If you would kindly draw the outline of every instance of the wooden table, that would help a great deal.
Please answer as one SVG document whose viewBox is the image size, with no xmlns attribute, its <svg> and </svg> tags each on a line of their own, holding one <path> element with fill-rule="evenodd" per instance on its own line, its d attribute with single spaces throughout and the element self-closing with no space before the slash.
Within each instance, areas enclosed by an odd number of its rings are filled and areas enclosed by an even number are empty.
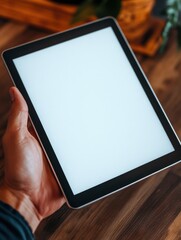
<svg viewBox="0 0 181 240">
<path fill-rule="evenodd" d="M 176 165 L 130 187 L 80 210 L 71 210 L 65 204 L 61 209 L 41 223 L 36 232 L 36 238 L 45 240 L 48 239 L 55 240 L 59 239 L 64 240 L 158 240 L 177 240 L 181 239 L 181 164 Z M 174 33 L 166 51 L 163 55 L 157 55 L 152 58 L 137 56 L 148 78 L 171 121 L 179 137 L 181 138 L 181 52 L 178 51 L 174 40 Z M 7 48 L 47 35 L 48 32 L 43 31 L 14 22 L 0 20 L 0 52 Z M 8 92 L 9 87 L 12 85 L 10 78 L 3 64 L 2 60 L 0 60 L 0 146 L 2 136 L 5 130 L 10 103 Z M 0 148 L 0 175 L 2 179 L 3 173 L 3 157 L 2 148 Z"/>
</svg>

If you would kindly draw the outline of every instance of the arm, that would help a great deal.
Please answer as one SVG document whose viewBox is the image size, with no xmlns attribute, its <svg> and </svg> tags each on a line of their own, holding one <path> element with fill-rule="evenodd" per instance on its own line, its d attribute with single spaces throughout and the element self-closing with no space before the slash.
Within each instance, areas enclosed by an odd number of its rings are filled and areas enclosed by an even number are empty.
<svg viewBox="0 0 181 240">
<path fill-rule="evenodd" d="M 7 128 L 3 140 L 3 146 L 5 162 L 5 168 L 4 166 L 5 174 L 3 184 L 0 188 L 0 200 L 8 204 L 18 211 L 26 220 L 34 231 L 42 219 L 50 215 L 57 210 L 64 204 L 65 200 L 53 175 L 47 160 L 38 142 L 32 129 L 27 129 L 28 115 L 28 110 L 27 105 L 21 94 L 16 87 L 12 87 L 10 90 L 10 94 L 12 102 Z"/>
</svg>

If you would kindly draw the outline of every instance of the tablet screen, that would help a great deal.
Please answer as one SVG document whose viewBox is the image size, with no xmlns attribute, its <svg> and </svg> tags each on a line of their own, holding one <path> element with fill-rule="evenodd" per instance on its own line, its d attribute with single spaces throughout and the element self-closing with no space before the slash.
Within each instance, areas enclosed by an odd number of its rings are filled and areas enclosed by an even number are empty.
<svg viewBox="0 0 181 240">
<path fill-rule="evenodd" d="M 174 151 L 173 147 L 153 108 L 111 27 L 108 27 L 71 40 L 13 59 L 14 63 L 39 117 L 71 188 L 75 195 L 129 171 Z"/>
</svg>

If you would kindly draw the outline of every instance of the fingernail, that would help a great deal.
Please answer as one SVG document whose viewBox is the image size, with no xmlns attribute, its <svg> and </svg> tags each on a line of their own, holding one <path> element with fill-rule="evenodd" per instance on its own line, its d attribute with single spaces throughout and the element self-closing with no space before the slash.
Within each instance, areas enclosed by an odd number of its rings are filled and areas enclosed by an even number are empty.
<svg viewBox="0 0 181 240">
<path fill-rule="evenodd" d="M 14 100 L 14 94 L 12 89 L 11 88 L 9 92 L 12 103 Z"/>
</svg>

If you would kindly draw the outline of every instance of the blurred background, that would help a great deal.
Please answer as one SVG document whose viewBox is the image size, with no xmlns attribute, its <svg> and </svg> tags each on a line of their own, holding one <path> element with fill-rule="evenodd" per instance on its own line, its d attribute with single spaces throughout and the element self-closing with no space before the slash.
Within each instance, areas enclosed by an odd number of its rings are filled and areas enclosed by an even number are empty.
<svg viewBox="0 0 181 240">
<path fill-rule="evenodd" d="M 181 29 L 180 13 L 181 7 L 181 0 L 102 0 L 27 0 L 21 0 L 17 1 L 5 0 L 0 0 L 1 7 L 0 10 L 0 17 L 8 19 L 12 19 L 44 29 L 49 30 L 53 32 L 62 31 L 67 29 L 95 19 L 107 16 L 112 16 L 116 18 L 132 47 L 134 51 L 145 55 L 152 56 L 161 48 L 161 51 L 163 51 L 168 41 L 171 29 L 175 29 L 178 33 L 178 43 L 180 43 Z"/>
</svg>

